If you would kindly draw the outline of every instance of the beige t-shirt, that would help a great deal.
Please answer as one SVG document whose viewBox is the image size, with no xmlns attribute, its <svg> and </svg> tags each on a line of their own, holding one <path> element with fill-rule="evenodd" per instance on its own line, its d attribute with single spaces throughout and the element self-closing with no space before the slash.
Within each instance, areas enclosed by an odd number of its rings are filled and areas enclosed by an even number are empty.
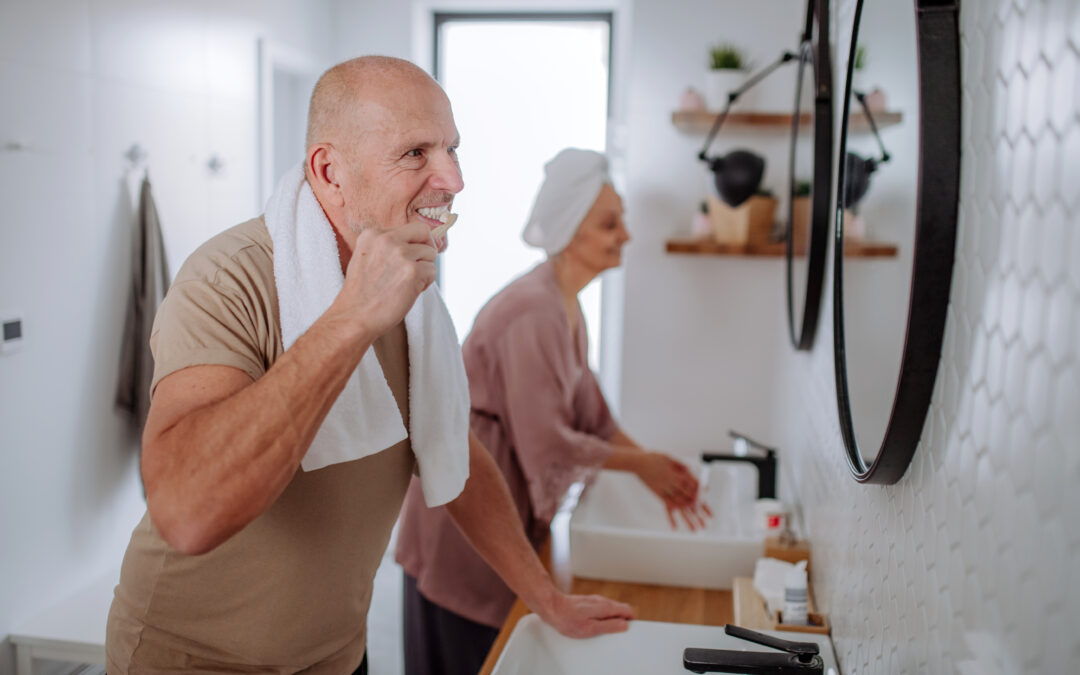
<svg viewBox="0 0 1080 675">
<path fill-rule="evenodd" d="M 408 439 L 378 454 L 310 472 L 298 471 L 286 489 L 268 510 L 220 546 L 201 556 L 186 556 L 167 546 L 146 514 L 133 532 L 107 623 L 107 669 L 110 674 L 171 672 L 346 673 L 358 667 L 366 648 L 366 621 L 374 575 L 384 552 L 416 463 Z M 282 354 L 271 240 L 261 217 L 241 224 L 211 239 L 193 254 L 179 272 L 155 320 L 151 343 L 155 359 L 154 387 L 165 375 L 195 364 L 231 365 L 258 379 Z M 374 348 L 406 423 L 408 419 L 408 354 L 405 327 L 401 325 L 375 342 Z"/>
</svg>

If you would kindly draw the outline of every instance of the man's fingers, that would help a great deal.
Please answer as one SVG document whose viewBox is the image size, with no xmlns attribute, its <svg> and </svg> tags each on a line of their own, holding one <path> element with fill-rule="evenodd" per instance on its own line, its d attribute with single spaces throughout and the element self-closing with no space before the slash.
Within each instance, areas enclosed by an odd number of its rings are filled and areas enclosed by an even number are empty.
<svg viewBox="0 0 1080 675">
<path fill-rule="evenodd" d="M 593 637 L 604 634 L 623 632 L 627 631 L 629 627 L 629 620 L 622 617 L 614 617 L 612 618 L 594 620 L 587 625 L 584 637 Z"/>
<path fill-rule="evenodd" d="M 411 243 L 406 245 L 404 251 L 406 259 L 415 261 L 434 262 L 436 258 L 437 252 L 435 248 L 429 244 L 419 244 Z"/>
<path fill-rule="evenodd" d="M 431 234 L 431 228 L 423 221 L 416 220 L 409 222 L 403 226 L 388 231 L 395 236 L 400 237 L 400 240 L 412 244 L 422 244 L 432 248 L 434 244 Z"/>
</svg>

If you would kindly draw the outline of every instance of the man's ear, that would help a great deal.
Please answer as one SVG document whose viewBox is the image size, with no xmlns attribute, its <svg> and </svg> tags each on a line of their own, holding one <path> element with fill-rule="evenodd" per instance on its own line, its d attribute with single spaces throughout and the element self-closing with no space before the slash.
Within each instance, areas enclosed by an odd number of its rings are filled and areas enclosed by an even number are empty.
<svg viewBox="0 0 1080 675">
<path fill-rule="evenodd" d="M 324 206 L 331 206 L 342 207 L 344 203 L 344 195 L 339 180 L 339 157 L 333 146 L 328 143 L 320 143 L 309 147 L 306 159 L 306 172 L 313 191 Z"/>
</svg>

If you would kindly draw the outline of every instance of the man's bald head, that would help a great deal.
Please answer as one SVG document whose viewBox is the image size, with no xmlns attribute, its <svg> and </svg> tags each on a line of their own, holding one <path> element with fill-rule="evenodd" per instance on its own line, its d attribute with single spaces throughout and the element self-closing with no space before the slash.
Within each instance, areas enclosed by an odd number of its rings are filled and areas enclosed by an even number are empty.
<svg viewBox="0 0 1080 675">
<path fill-rule="evenodd" d="M 381 105 L 389 95 L 402 90 L 406 85 L 440 87 L 433 78 L 415 64 L 402 59 L 385 56 L 362 56 L 336 65 L 323 74 L 315 85 L 310 101 L 306 142 L 308 148 L 317 143 L 339 143 L 357 130 L 357 123 L 363 125 L 363 106 L 368 103 Z"/>
</svg>

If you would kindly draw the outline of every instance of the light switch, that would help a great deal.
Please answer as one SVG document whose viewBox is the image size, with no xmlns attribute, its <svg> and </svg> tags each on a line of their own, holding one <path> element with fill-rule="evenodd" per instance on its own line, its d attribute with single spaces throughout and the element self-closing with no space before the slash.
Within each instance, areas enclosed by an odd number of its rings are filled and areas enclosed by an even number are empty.
<svg viewBox="0 0 1080 675">
<path fill-rule="evenodd" d="M 0 314 L 0 353 L 6 354 L 16 351 L 22 346 L 23 338 L 23 322 L 21 317 L 16 314 Z"/>
</svg>

